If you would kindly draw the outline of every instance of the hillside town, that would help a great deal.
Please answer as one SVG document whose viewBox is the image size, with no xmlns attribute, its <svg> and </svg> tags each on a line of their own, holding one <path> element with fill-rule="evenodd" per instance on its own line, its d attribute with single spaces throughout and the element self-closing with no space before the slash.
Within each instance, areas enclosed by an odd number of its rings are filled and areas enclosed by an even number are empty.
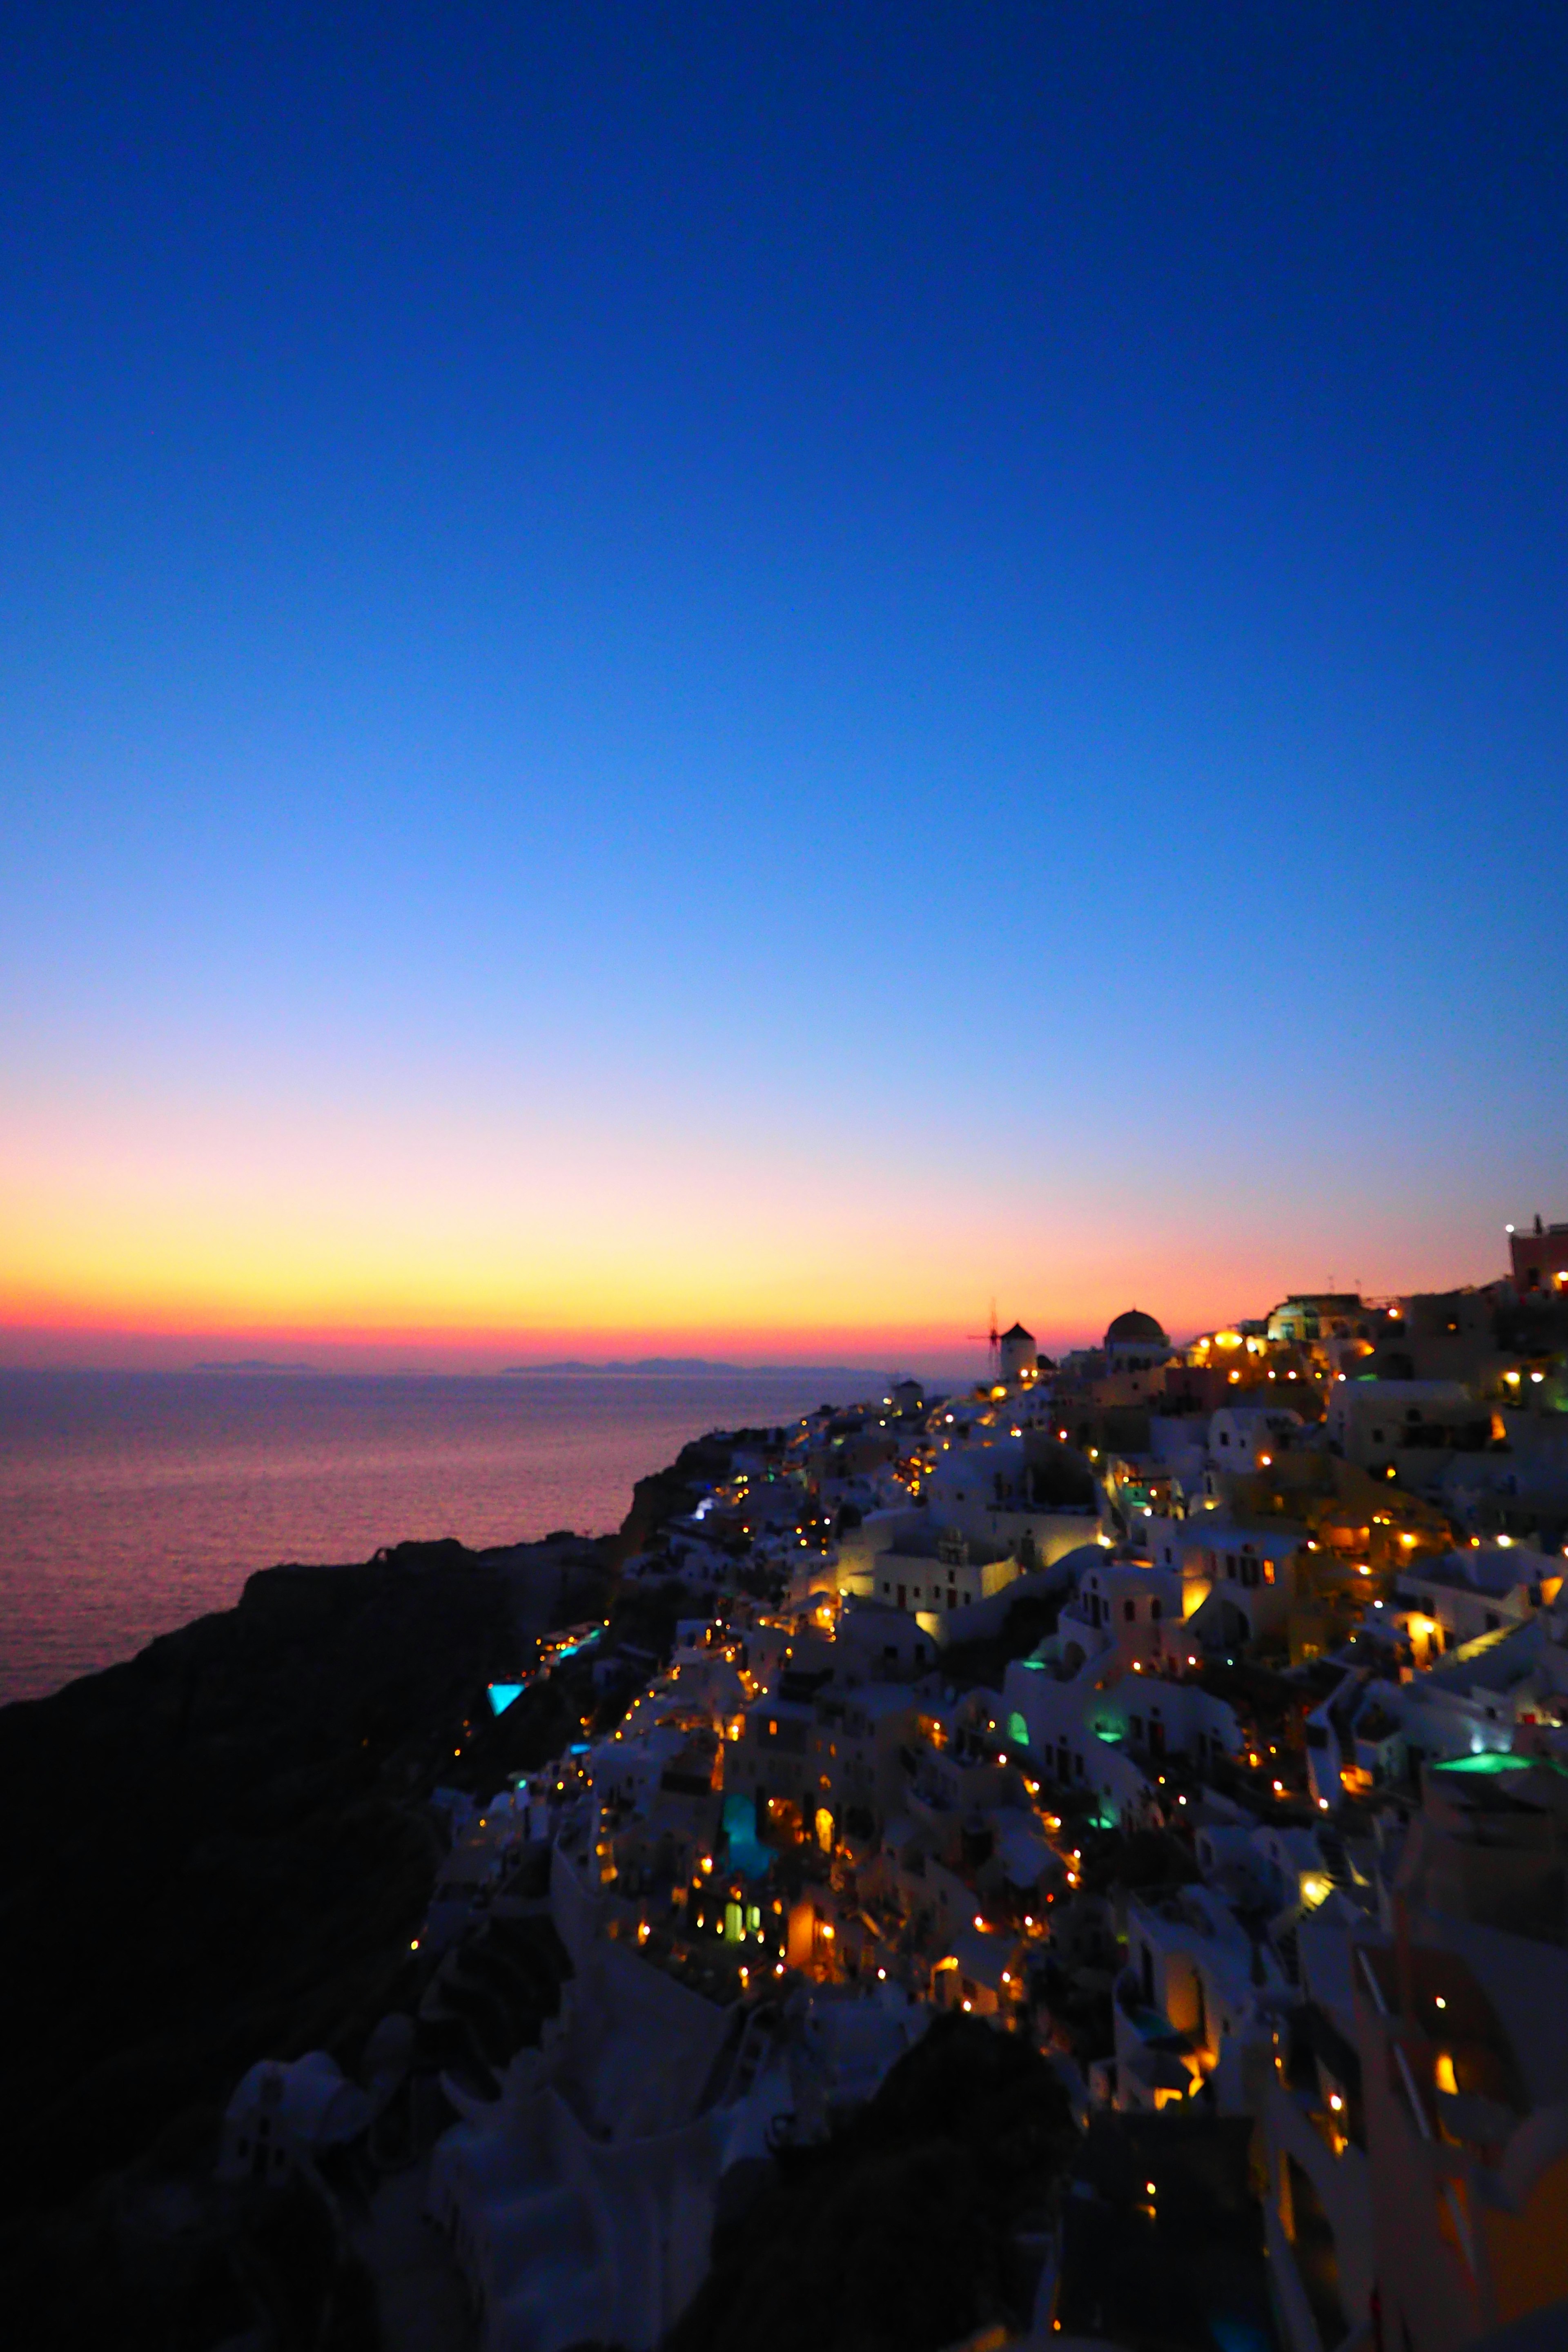
<svg viewBox="0 0 1568 2352">
<path fill-rule="evenodd" d="M 322 2052 L 252 2066 L 228 2104 L 219 2176 L 239 2189 L 307 2175 L 337 2207 L 375 2286 L 382 2342 L 508 2352 L 811 2340 L 804 2305 L 787 2332 L 760 2291 L 781 2188 L 881 2112 L 930 2050 L 1008 2046 L 1043 2128 L 993 2198 L 991 2282 L 939 2341 L 1219 2345 L 1224 2352 L 1439 2352 L 1568 2341 L 1568 1224 L 1510 1227 L 1508 1270 L 1489 1286 L 1396 1298 L 1310 1293 L 1178 1344 L 1145 1307 L 1119 1313 L 1098 1345 L 1050 1361 L 1021 1323 L 995 1336 L 987 1378 L 944 1396 L 907 1377 L 780 1428 L 717 1433 L 685 1456 L 674 1502 L 622 1564 L 605 1612 L 534 1643 L 481 1695 L 437 1798 L 445 1859 L 408 1962 L 408 2007 L 385 2017 L 352 2073 Z"/>
</svg>

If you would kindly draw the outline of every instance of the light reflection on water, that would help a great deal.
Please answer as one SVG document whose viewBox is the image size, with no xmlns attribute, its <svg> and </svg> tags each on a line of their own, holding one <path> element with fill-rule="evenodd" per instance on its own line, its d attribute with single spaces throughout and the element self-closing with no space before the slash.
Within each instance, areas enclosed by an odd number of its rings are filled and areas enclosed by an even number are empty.
<svg viewBox="0 0 1568 2352">
<path fill-rule="evenodd" d="M 128 1656 L 151 1638 L 207 1611 L 232 1606 L 248 1572 L 280 1560 L 349 1561 L 406 1538 L 454 1535 L 475 1547 L 536 1538 L 559 1528 L 605 1533 L 621 1523 L 637 1478 L 667 1465 L 685 1440 L 712 1426 L 781 1423 L 821 1400 L 820 1374 L 531 1376 L 527 1379 L 0 1371 L 0 1700 L 43 1694 L 75 1675 Z"/>
</svg>

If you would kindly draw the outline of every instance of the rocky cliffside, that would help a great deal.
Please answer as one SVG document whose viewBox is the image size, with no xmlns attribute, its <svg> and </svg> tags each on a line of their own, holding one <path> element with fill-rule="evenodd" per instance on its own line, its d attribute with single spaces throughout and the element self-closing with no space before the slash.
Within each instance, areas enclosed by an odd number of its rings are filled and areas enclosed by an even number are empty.
<svg viewBox="0 0 1568 2352">
<path fill-rule="evenodd" d="M 138 2284 L 140 2231 L 169 2182 L 205 2168 L 226 2095 L 253 2061 L 326 2046 L 352 2066 L 374 2021 L 411 1999 L 410 1941 L 422 1921 L 441 1849 L 430 1791 L 444 1781 L 485 1792 L 558 1751 L 597 1702 L 589 1664 L 541 1679 L 496 1722 L 485 1685 L 519 1677 L 544 1629 L 612 1612 L 630 1639 L 666 1640 L 674 1606 L 646 1588 L 616 1604 L 616 1568 L 727 1465 L 727 1453 L 702 1442 L 639 1487 L 621 1536 L 598 1544 L 569 1535 L 477 1555 L 454 1541 L 401 1545 L 360 1566 L 274 1568 L 249 1578 L 238 1605 L 154 1642 L 130 1662 L 0 1714 L 0 2305 L 37 2344 L 183 2344 L 205 2292 L 161 2252 Z"/>
</svg>

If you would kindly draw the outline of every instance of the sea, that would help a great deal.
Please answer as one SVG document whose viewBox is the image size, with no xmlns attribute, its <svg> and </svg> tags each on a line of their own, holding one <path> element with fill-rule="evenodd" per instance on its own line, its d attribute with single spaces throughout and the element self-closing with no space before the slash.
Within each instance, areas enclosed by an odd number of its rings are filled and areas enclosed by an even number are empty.
<svg viewBox="0 0 1568 2352">
<path fill-rule="evenodd" d="M 46 1695 L 74 1677 L 127 1658 L 157 1634 L 235 1602 L 251 1571 L 279 1562 L 351 1563 L 398 1540 L 454 1536 L 474 1548 L 530 1540 L 563 1528 L 592 1535 L 615 1530 L 629 1507 L 635 1480 L 669 1464 L 686 1441 L 712 1428 L 784 1423 L 820 1402 L 864 1392 L 876 1376 L 794 1371 L 571 1373 L 486 1377 L 0 1370 L 0 1703 Z"/>
</svg>

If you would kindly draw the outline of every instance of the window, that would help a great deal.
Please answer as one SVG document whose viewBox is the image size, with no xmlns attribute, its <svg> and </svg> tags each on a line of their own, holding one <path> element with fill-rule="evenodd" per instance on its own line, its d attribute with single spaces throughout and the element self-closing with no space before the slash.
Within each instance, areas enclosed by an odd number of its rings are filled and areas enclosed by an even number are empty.
<svg viewBox="0 0 1568 2352">
<path fill-rule="evenodd" d="M 1136 1607 L 1135 1601 L 1130 1599 L 1125 1601 L 1123 1605 L 1124 1619 L 1129 1622 L 1135 1622 Z"/>
<path fill-rule="evenodd" d="M 1159 1597 L 1153 1597 L 1151 1601 L 1151 1620 L 1156 1622 L 1160 1621 L 1162 1611 Z"/>
</svg>

